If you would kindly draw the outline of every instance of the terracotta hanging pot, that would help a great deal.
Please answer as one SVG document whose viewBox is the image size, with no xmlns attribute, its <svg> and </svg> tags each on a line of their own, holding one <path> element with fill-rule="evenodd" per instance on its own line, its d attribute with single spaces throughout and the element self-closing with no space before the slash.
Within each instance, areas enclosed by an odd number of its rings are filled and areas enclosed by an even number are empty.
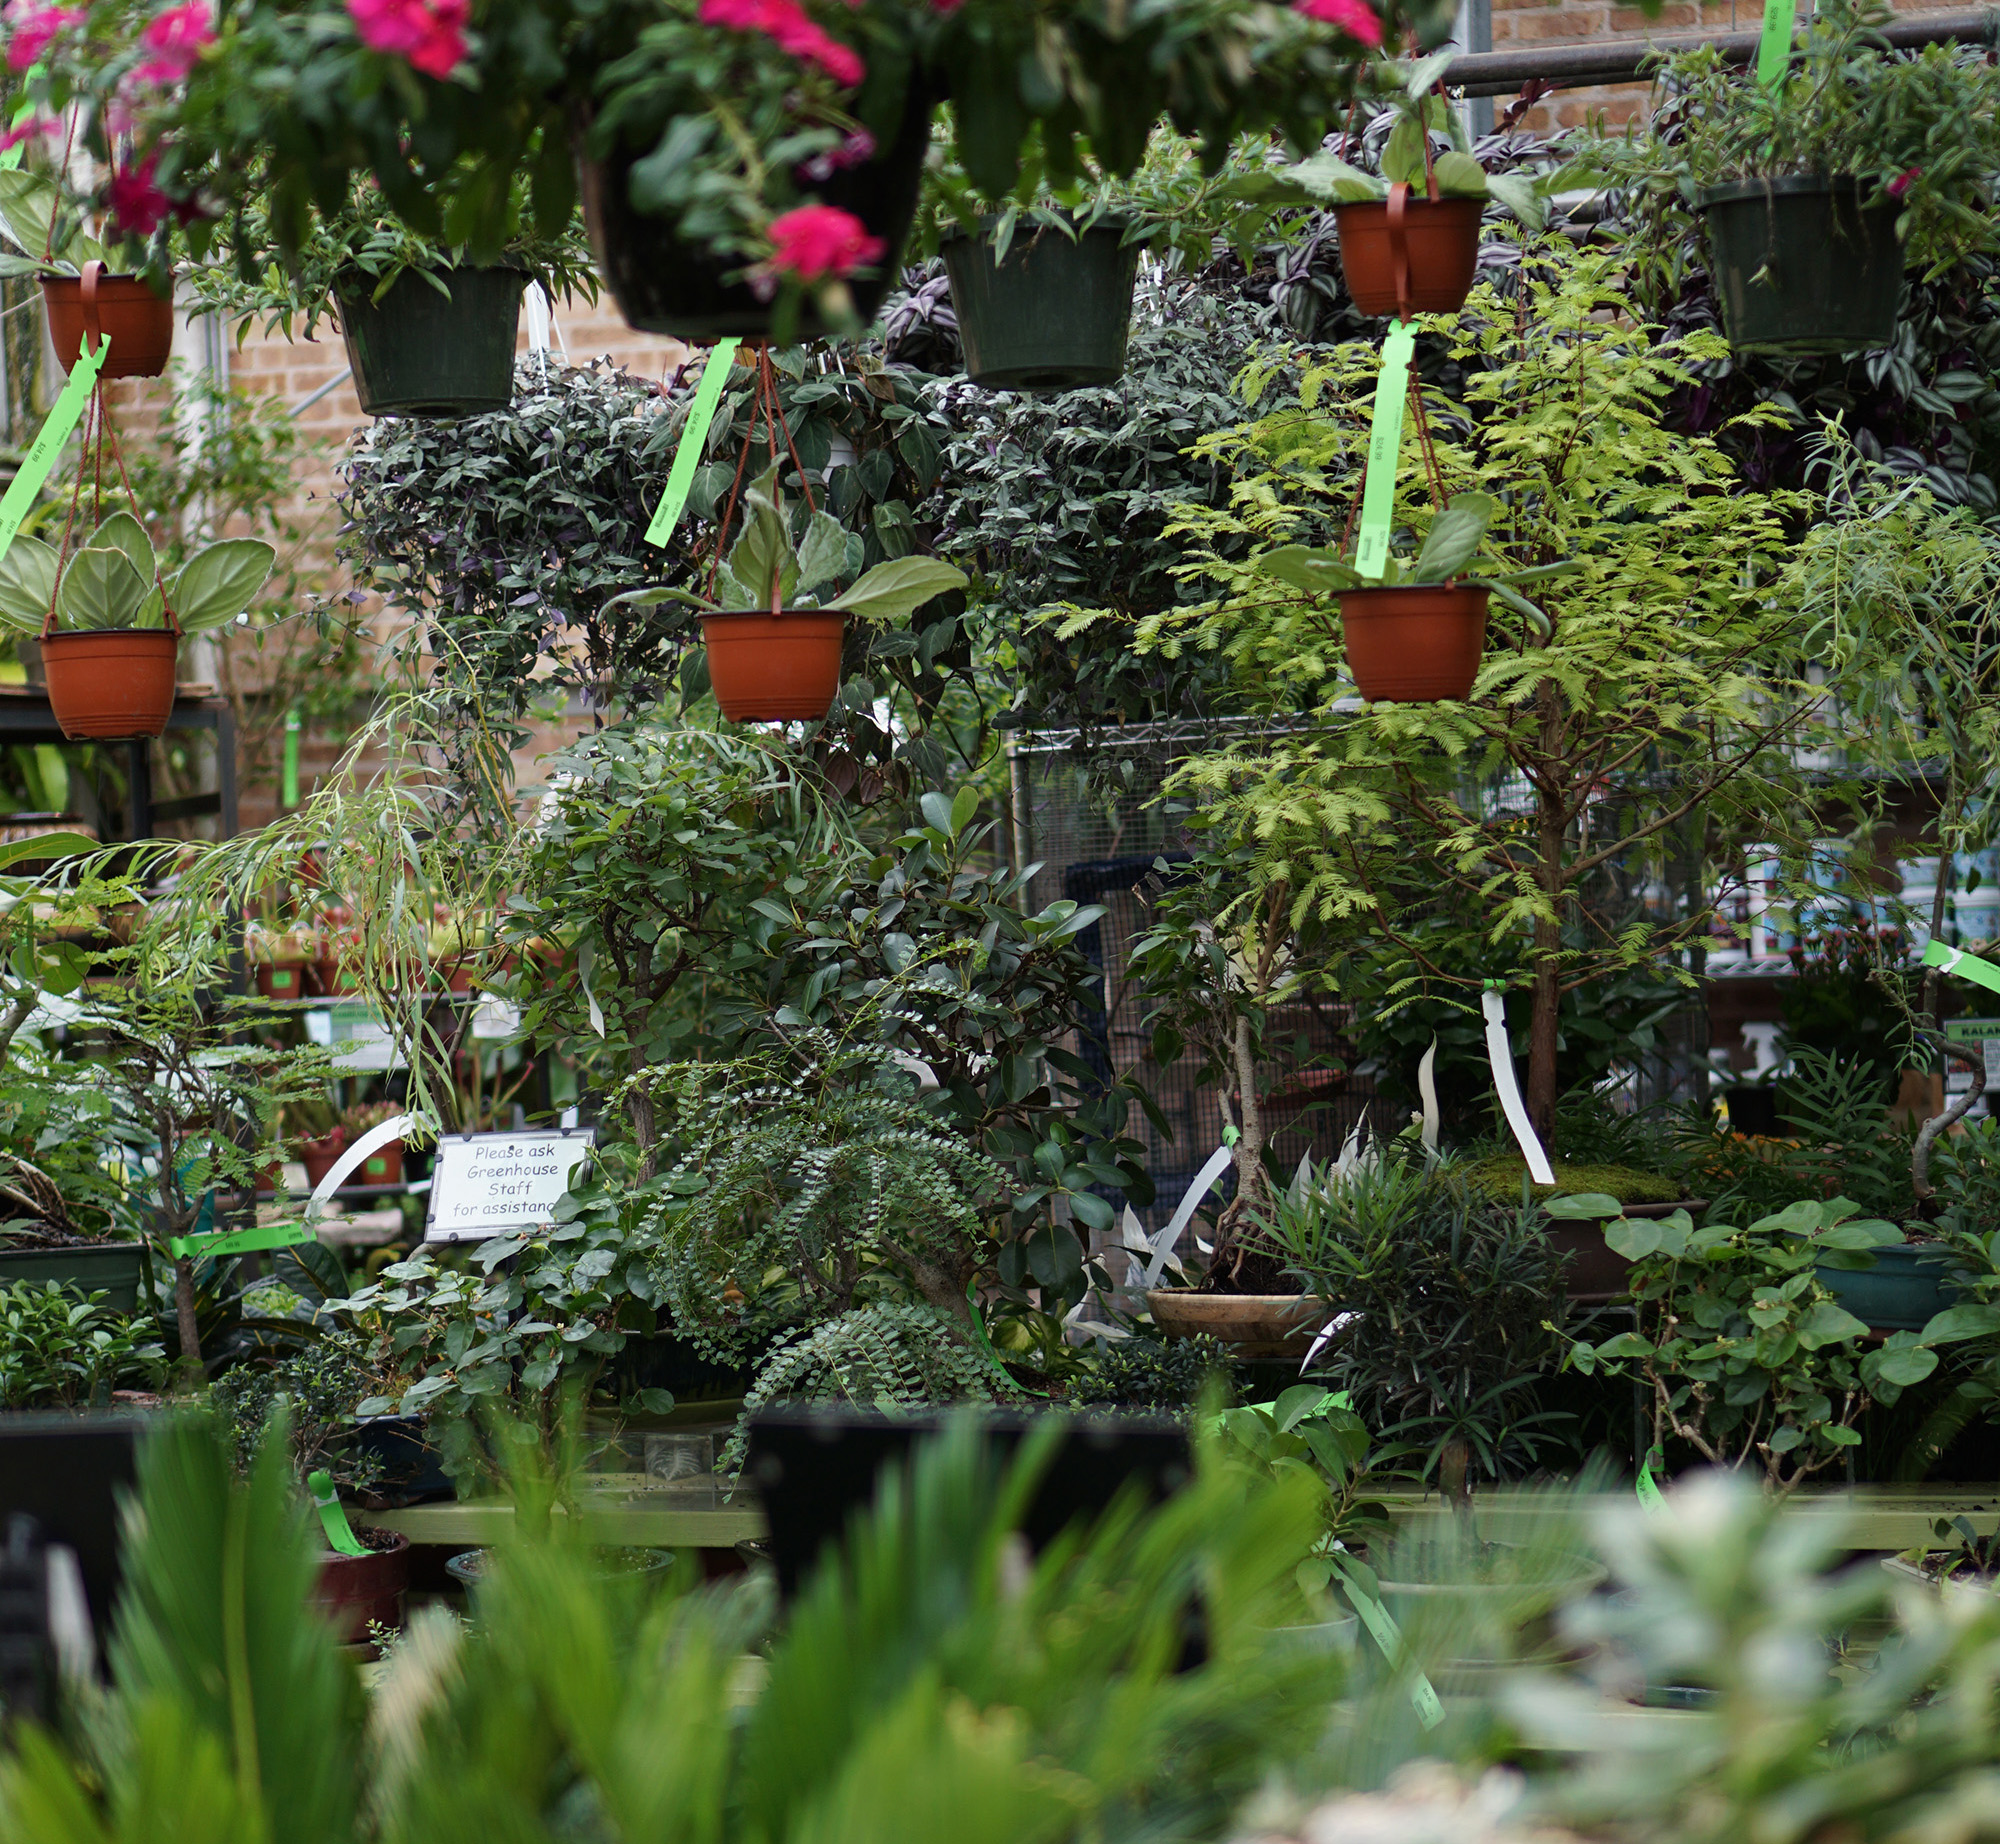
<svg viewBox="0 0 2000 1844">
<path fill-rule="evenodd" d="M 1456 313 L 1463 307 L 1475 276 L 1484 201 L 1474 198 L 1410 197 L 1410 187 L 1400 182 L 1391 186 L 1388 201 L 1344 204 L 1335 208 L 1340 260 L 1350 294 L 1362 314 L 1406 318 L 1420 312 Z"/>
<path fill-rule="evenodd" d="M 1339 598 L 1349 669 L 1362 696 L 1375 702 L 1433 702 L 1465 699 L 1473 688 L 1483 653 L 1490 592 L 1482 586 L 1411 585 L 1344 591 Z"/>
<path fill-rule="evenodd" d="M 845 614 L 838 609 L 708 613 L 701 616 L 711 687 L 726 717 L 739 722 L 813 721 L 825 716 L 839 689 Z"/>
<path fill-rule="evenodd" d="M 47 277 L 41 281 L 55 357 L 66 372 L 75 368 L 87 337 L 92 352 L 108 334 L 112 345 L 99 376 L 104 379 L 162 376 L 171 355 L 174 331 L 174 302 L 157 294 L 142 277 L 107 273 L 102 261 L 87 262 L 78 277 Z"/>
<path fill-rule="evenodd" d="M 175 631 L 152 629 L 111 629 L 56 632 L 46 628 L 40 642 L 51 709 L 65 736 L 73 740 L 127 740 L 156 737 L 164 732 L 174 705 L 179 634 Z"/>
</svg>

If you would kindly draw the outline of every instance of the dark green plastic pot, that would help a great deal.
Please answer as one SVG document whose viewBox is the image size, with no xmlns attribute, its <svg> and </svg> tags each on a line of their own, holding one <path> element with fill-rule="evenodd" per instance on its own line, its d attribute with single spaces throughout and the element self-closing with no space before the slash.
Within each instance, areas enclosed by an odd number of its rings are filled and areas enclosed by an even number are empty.
<svg viewBox="0 0 2000 1844">
<path fill-rule="evenodd" d="M 142 1271 L 143 1249 L 137 1242 L 66 1248 L 40 1249 L 0 1249 L 0 1288 L 23 1282 L 39 1287 L 53 1280 L 86 1295 L 99 1292 L 106 1294 L 105 1306 L 125 1314 L 136 1310 Z"/>
<path fill-rule="evenodd" d="M 1800 177 L 1745 181 L 1704 189 L 1699 200 L 1709 242 L 1711 273 L 1729 340 L 1734 349 L 1790 355 L 1878 349 L 1893 342 L 1903 287 L 1903 252 L 1894 230 L 1897 209 L 1888 204 L 1862 209 L 1858 184 L 1854 180 Z"/>
<path fill-rule="evenodd" d="M 959 235 L 946 240 L 943 249 L 968 377 L 974 384 L 992 389 L 1052 392 L 1113 383 L 1123 374 L 1139 250 L 1122 244 L 1123 225 L 1099 223 L 1073 239 L 1058 228 L 1019 226 L 1003 258 L 996 262 L 987 219 L 978 238 Z"/>
<path fill-rule="evenodd" d="M 362 410 L 369 415 L 471 416 L 506 409 L 511 402 L 520 305 L 527 277 L 511 267 L 486 267 L 441 271 L 449 298 L 414 270 L 399 275 L 378 303 L 370 300 L 372 286 L 365 277 L 344 278 L 335 288 L 345 341 Z"/>
<path fill-rule="evenodd" d="M 1872 1269 L 1844 1270 L 1821 1264 L 1816 1267 L 1817 1278 L 1833 1295 L 1837 1303 L 1878 1332 L 1922 1330 L 1932 1317 L 1959 1302 L 1958 1289 L 1948 1280 L 1949 1252 L 1936 1245 L 1897 1244 L 1874 1249 L 1875 1265 Z"/>
</svg>

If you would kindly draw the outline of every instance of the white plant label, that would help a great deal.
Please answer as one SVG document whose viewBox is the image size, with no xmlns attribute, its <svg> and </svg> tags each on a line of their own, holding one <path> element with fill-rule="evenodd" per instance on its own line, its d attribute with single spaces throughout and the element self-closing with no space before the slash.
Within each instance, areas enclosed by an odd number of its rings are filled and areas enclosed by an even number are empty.
<svg viewBox="0 0 2000 1844">
<path fill-rule="evenodd" d="M 555 1208 L 593 1147 L 594 1129 L 535 1131 L 445 1137 L 437 1144 L 425 1237 L 426 1242 L 477 1241 L 552 1223 Z"/>
</svg>

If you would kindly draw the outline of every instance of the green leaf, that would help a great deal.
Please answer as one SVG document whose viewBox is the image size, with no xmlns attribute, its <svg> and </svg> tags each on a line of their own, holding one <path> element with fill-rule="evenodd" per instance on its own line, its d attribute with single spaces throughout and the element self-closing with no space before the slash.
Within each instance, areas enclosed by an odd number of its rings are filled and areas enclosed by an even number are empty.
<svg viewBox="0 0 2000 1844">
<path fill-rule="evenodd" d="M 1815 1350 L 1827 1345 L 1865 1337 L 1869 1329 L 1864 1322 L 1833 1301 L 1821 1301 L 1812 1307 L 1799 1324 L 1796 1333 L 1799 1344 L 1807 1350 Z"/>
<path fill-rule="evenodd" d="M 980 791 L 975 787 L 969 785 L 961 789 L 953 801 L 950 814 L 950 834 L 955 838 L 969 825 L 980 808 Z"/>
<path fill-rule="evenodd" d="M 1382 180 L 1357 168 L 1329 153 L 1320 153 L 1285 171 L 1285 176 L 1312 197 L 1325 202 L 1353 203 L 1383 200 L 1386 195 L 1386 185 Z"/>
<path fill-rule="evenodd" d="M 59 575 L 57 550 L 30 536 L 17 536 L 0 561 L 0 621 L 21 632 L 38 633 L 54 598 Z"/>
<path fill-rule="evenodd" d="M 1919 1346 L 1894 1350 L 1886 1350 L 1876 1355 L 1872 1370 L 1882 1381 L 1901 1387 L 1909 1387 L 1923 1381 L 1937 1369 L 1939 1358 L 1933 1350 Z M 1864 1363 L 1864 1370 L 1872 1367 Z"/>
<path fill-rule="evenodd" d="M 1529 175 L 1521 173 L 1485 175 L 1484 190 L 1491 199 L 1500 204 L 1528 229 L 1538 231 L 1546 225 L 1547 201 L 1544 188 Z"/>
<path fill-rule="evenodd" d="M 2000 1334 L 2000 1308 L 1991 1305 L 1967 1303 L 1948 1308 L 1931 1317 L 1918 1336 L 1924 1345 L 1935 1345 Z"/>
<path fill-rule="evenodd" d="M 57 832 L 0 844 L 0 870 L 24 860 L 56 859 L 93 853 L 101 849 L 100 842 L 81 833 Z"/>
<path fill-rule="evenodd" d="M 805 538 L 799 548 L 797 588 L 802 592 L 809 592 L 843 574 L 847 554 L 846 531 L 839 521 L 824 511 L 815 510 L 810 518 Z"/>
<path fill-rule="evenodd" d="M 1255 560 L 1256 569 L 1308 594 L 1337 594 L 1363 585 L 1365 581 L 1352 567 L 1328 552 L 1301 546 L 1287 546 L 1264 554 Z"/>
<path fill-rule="evenodd" d="M 154 547 L 143 525 L 128 511 L 118 511 L 106 517 L 86 542 L 93 547 L 114 548 L 123 551 L 148 583 L 155 581 L 157 562 Z"/>
<path fill-rule="evenodd" d="M 224 626 L 244 611 L 270 576 L 277 555 L 273 546 L 262 540 L 239 538 L 219 541 L 194 554 L 173 582 L 171 607 L 183 631 L 195 634 Z"/>
<path fill-rule="evenodd" d="M 875 567 L 827 606 L 846 610 L 869 622 L 901 619 L 938 594 L 963 587 L 968 580 L 964 571 L 934 558 L 916 555 L 887 561 Z"/>
<path fill-rule="evenodd" d="M 1484 493 L 1462 493 L 1436 515 L 1409 578 L 1416 583 L 1444 583 L 1461 573 L 1472 560 L 1498 508 L 1498 501 Z"/>
<path fill-rule="evenodd" d="M 0 171 L 0 229 L 39 268 L 49 244 L 50 223 L 58 204 L 58 191 L 51 181 L 22 167 Z"/>
<path fill-rule="evenodd" d="M 1452 151 L 1436 157 L 1433 168 L 1441 194 L 1472 197 L 1485 197 L 1488 190 L 1488 175 L 1476 160 L 1468 154 Z"/>
<path fill-rule="evenodd" d="M 1617 1200 L 1607 1194 L 1587 1193 L 1550 1198 L 1540 1205 L 1546 1215 L 1556 1220 L 1592 1220 L 1621 1217 L 1621 1206 Z"/>
<path fill-rule="evenodd" d="M 58 594 L 58 613 L 62 625 L 74 629 L 110 629 L 132 627 L 153 584 L 141 575 L 122 549 L 86 547 L 71 557 Z"/>
<path fill-rule="evenodd" d="M 1422 186 L 1424 179 L 1424 156 L 1425 134 L 1419 118 L 1412 112 L 1400 116 L 1383 150 L 1381 165 L 1383 179 L 1390 183 L 1402 182 L 1414 186 Z"/>
<path fill-rule="evenodd" d="M 1639 1261 L 1659 1249 L 1661 1224 L 1653 1219 L 1630 1219 L 1621 1217 L 1605 1228 L 1606 1245 L 1629 1261 Z"/>
</svg>

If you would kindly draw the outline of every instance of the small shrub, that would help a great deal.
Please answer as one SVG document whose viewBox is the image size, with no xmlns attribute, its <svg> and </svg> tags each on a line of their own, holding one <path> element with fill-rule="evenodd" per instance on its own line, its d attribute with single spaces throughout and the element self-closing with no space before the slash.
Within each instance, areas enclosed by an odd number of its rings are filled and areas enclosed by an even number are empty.
<svg viewBox="0 0 2000 1844">
<path fill-rule="evenodd" d="M 7 1409 L 74 1408 L 107 1402 L 113 1389 L 125 1384 L 156 1388 L 164 1375 L 164 1352 L 158 1343 L 140 1343 L 131 1320 L 105 1306 L 103 1292 L 84 1297 L 56 1282 L 36 1283 L 22 1281 L 0 1290 L 0 1406 Z"/>
</svg>

